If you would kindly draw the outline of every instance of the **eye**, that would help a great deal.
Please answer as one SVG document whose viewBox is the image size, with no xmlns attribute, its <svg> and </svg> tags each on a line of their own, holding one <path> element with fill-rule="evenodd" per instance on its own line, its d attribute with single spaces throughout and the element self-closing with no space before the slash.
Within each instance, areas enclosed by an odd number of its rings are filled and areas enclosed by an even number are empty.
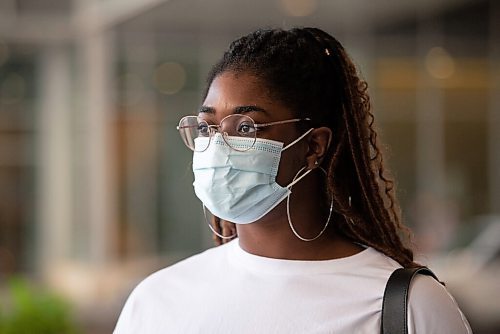
<svg viewBox="0 0 500 334">
<path fill-rule="evenodd" d="M 238 133 L 243 134 L 253 134 L 256 130 L 256 129 L 253 123 L 249 122 L 243 122 L 238 125 L 238 130 L 237 128 Z"/>
<path fill-rule="evenodd" d="M 209 136 L 210 130 L 208 124 L 205 122 L 203 121 L 198 124 L 198 128 L 197 129 L 200 136 Z"/>
</svg>

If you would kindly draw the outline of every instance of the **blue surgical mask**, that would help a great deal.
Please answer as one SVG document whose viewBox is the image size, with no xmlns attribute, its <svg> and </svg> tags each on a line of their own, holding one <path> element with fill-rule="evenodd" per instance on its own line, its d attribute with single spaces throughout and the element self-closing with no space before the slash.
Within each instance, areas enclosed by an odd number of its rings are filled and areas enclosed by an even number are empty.
<svg viewBox="0 0 500 334">
<path fill-rule="evenodd" d="M 302 139 L 314 129 L 311 129 L 284 148 L 282 142 L 258 138 L 254 142 L 254 138 L 245 138 L 228 136 L 224 138 L 220 133 L 216 133 L 207 149 L 202 152 L 194 152 L 193 159 L 193 170 L 195 178 L 193 185 L 197 196 L 211 213 L 224 220 L 239 224 L 246 224 L 254 222 L 266 215 L 291 193 L 290 188 L 308 174 L 310 169 L 284 188 L 276 182 L 276 177 L 282 152 Z M 200 137 L 195 140 L 195 145 L 207 146 L 208 137 Z M 232 147 L 240 147 L 245 152 L 237 151 L 228 146 L 226 142 L 230 143 Z"/>
</svg>

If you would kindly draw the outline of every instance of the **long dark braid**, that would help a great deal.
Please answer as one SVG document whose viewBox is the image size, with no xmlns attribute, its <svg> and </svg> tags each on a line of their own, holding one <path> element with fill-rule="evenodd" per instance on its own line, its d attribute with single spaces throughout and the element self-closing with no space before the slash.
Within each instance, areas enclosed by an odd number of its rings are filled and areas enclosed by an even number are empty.
<svg viewBox="0 0 500 334">
<path fill-rule="evenodd" d="M 394 194 L 394 183 L 386 175 L 381 151 L 378 144 L 366 83 L 360 79 L 353 63 L 340 43 L 334 38 L 320 29 L 312 28 L 297 28 L 286 31 L 278 29 L 256 31 L 233 42 L 222 58 L 213 68 L 209 75 L 207 89 L 216 76 L 226 71 L 249 72 L 263 80 L 267 85 L 269 94 L 287 106 L 300 118 L 311 117 L 313 127 L 328 126 L 333 132 L 332 144 L 322 164 L 328 174 L 325 199 L 332 200 L 335 211 L 332 227 L 340 234 L 353 241 L 375 248 L 407 267 L 414 266 L 412 250 L 403 244 L 401 232 L 409 239 L 409 230 L 401 223 L 400 210 Z M 212 222 L 215 229 L 226 235 L 232 235 L 235 230 L 231 223 L 214 218 Z M 215 236 L 215 241 L 220 245 L 224 240 Z"/>
</svg>

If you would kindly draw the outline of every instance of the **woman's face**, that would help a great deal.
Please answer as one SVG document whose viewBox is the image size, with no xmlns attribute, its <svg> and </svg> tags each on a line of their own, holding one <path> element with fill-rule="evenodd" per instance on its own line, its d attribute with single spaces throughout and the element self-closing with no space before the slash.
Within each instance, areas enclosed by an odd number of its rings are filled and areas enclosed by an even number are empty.
<svg viewBox="0 0 500 334">
<path fill-rule="evenodd" d="M 266 123 L 296 118 L 292 111 L 277 100 L 273 99 L 265 83 L 256 76 L 246 72 L 224 72 L 215 78 L 209 88 L 207 95 L 199 112 L 199 117 L 211 124 L 219 124 L 224 117 L 236 113 L 241 113 L 251 117 L 257 123 Z M 305 158 L 307 151 L 307 137 L 283 152 L 277 177 L 277 181 L 281 186 L 289 184 L 299 169 L 305 166 Z M 303 134 L 298 131 L 295 123 L 268 126 L 259 130 L 258 137 L 283 142 L 285 146 Z"/>
</svg>

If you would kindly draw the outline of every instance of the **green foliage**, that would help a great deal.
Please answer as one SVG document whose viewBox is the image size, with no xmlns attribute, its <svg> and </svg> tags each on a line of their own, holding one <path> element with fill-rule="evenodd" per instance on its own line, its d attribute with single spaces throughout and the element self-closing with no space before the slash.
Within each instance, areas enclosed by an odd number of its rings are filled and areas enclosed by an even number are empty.
<svg viewBox="0 0 500 334">
<path fill-rule="evenodd" d="M 36 290 L 30 287 L 26 281 L 21 279 L 12 279 L 8 285 L 8 307 L 4 306 L 4 310 L 0 309 L 0 334 L 71 334 L 79 332 L 72 318 L 69 304 L 59 297 L 49 292 Z"/>
</svg>

